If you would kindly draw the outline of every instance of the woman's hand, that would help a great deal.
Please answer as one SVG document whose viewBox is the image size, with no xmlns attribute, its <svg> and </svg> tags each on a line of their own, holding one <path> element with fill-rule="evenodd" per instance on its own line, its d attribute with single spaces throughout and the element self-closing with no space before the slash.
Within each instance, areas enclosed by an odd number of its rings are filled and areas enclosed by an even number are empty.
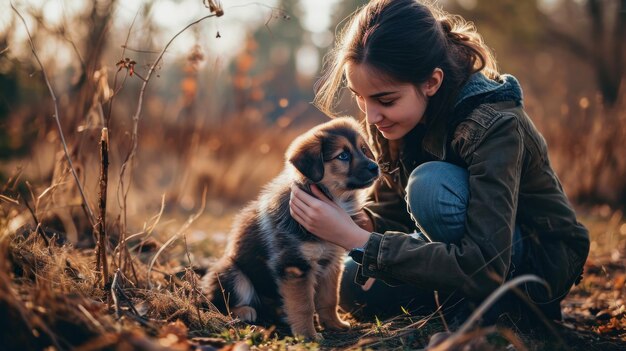
<svg viewBox="0 0 626 351">
<path fill-rule="evenodd" d="M 346 212 L 339 206 L 323 194 L 316 185 L 311 185 L 311 191 L 315 197 L 311 196 L 301 189 L 296 186 L 292 186 L 291 190 L 290 205 L 290 215 L 308 231 L 320 238 L 340 246 L 348 250 L 357 247 L 363 247 L 369 238 L 370 233 L 358 226 Z"/>
</svg>

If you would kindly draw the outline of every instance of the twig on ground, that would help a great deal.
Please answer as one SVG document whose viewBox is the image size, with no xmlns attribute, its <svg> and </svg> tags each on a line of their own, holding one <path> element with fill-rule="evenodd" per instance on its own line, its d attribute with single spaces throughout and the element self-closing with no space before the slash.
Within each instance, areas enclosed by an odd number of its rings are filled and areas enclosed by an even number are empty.
<svg viewBox="0 0 626 351">
<path fill-rule="evenodd" d="M 50 243 L 45 233 L 35 212 L 31 206 L 30 206 L 26 197 L 22 195 L 23 200 L 25 205 L 29 211 L 35 223 L 37 233 L 41 236 L 49 250 L 50 250 Z"/>
<path fill-rule="evenodd" d="M 517 335 L 512 330 L 503 328 L 498 329 L 498 331 L 501 335 L 511 343 L 516 351 L 525 351 L 529 350 L 526 347 Z"/>
<path fill-rule="evenodd" d="M 183 238 L 186 255 L 189 263 L 189 269 L 191 269 L 192 265 L 191 257 L 189 252 L 187 243 L 186 236 L 187 235 L 183 234 Z"/>
<path fill-rule="evenodd" d="M 505 293 L 512 288 L 522 283 L 531 282 L 541 283 L 549 289 L 548 284 L 542 279 L 534 275 L 523 275 L 506 282 L 493 292 L 471 315 L 456 332 L 443 342 L 431 350 L 434 351 L 441 351 L 449 349 L 461 341 L 468 330 L 474 323 L 479 318 Z"/>
<path fill-rule="evenodd" d="M 107 331 L 105 329 L 102 325 L 98 320 L 94 318 L 92 314 L 83 306 L 80 304 L 78 304 L 78 308 L 88 319 L 99 331 L 103 333 Z"/>
<path fill-rule="evenodd" d="M 438 290 L 437 292 L 436 290 L 433 292 L 435 301 L 440 318 L 445 329 L 445 330 L 449 332 L 450 330 L 445 319 L 439 300 Z"/>
<path fill-rule="evenodd" d="M 119 268 L 118 268 L 113 278 L 113 280 L 111 286 L 111 296 L 113 300 L 116 314 L 116 316 L 119 320 L 120 316 L 120 311 L 119 302 L 116 294 L 115 291 L 120 270 Z"/>
<path fill-rule="evenodd" d="M 24 25 L 32 52 L 41 69 L 45 81 L 54 104 L 54 111 L 55 109 L 54 117 L 68 164 L 73 175 L 80 193 L 83 202 L 82 206 L 84 211 L 92 226 L 96 224 L 95 217 L 88 203 L 81 183 L 73 165 L 67 146 L 60 122 L 59 115 L 58 104 L 57 99 L 46 73 L 45 68 L 37 55 L 31 35 L 25 20 L 18 10 L 14 7 L 11 1 L 11 7 L 21 20 Z"/>
</svg>

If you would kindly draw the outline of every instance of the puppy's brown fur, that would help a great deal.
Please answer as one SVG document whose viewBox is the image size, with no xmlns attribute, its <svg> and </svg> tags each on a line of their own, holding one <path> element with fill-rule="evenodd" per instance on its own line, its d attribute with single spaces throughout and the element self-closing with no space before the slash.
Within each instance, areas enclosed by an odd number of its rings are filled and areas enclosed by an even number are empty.
<svg viewBox="0 0 626 351">
<path fill-rule="evenodd" d="M 283 172 L 265 187 L 258 199 L 249 204 L 240 214 L 234 223 L 226 253 L 203 279 L 203 287 L 213 303 L 224 313 L 230 312 L 242 320 L 251 322 L 258 321 L 273 323 L 283 321 L 288 323 L 293 334 L 317 339 L 313 314 L 318 313 L 320 324 L 328 329 L 344 329 L 350 326 L 337 315 L 339 284 L 343 268 L 342 259 L 345 250 L 335 245 L 321 240 L 304 229 L 291 217 L 288 205 L 293 183 L 309 193 L 311 184 L 317 184 L 320 189 L 350 214 L 355 214 L 362 207 L 363 190 L 371 185 L 380 173 L 360 127 L 352 118 L 344 117 L 335 119 L 314 128 L 296 139 L 290 146 L 286 154 L 287 159 Z"/>
</svg>

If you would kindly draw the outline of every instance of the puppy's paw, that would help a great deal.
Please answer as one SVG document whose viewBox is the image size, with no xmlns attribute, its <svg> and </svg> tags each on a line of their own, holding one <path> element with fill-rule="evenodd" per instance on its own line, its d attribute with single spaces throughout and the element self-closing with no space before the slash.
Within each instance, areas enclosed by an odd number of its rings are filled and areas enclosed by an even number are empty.
<svg viewBox="0 0 626 351">
<path fill-rule="evenodd" d="M 257 318 L 257 314 L 256 310 L 252 307 L 248 306 L 238 306 L 240 307 L 235 307 L 231 309 L 231 313 L 236 317 L 242 321 L 245 322 L 255 322 Z"/>
<path fill-rule="evenodd" d="M 336 319 L 325 321 L 321 323 L 324 327 L 326 329 L 334 330 L 338 331 L 343 330 L 347 330 L 351 327 L 350 323 L 342 320 L 337 317 L 337 319 Z"/>
</svg>

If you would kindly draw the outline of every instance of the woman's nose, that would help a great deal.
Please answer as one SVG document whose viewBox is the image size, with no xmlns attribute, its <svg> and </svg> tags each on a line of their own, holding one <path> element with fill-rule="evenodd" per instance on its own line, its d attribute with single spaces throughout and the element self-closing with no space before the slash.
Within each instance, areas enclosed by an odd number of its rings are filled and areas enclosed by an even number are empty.
<svg viewBox="0 0 626 351">
<path fill-rule="evenodd" d="M 366 108 L 365 112 L 366 114 L 366 120 L 369 125 L 373 125 L 376 124 L 382 120 L 382 116 L 378 110 L 374 108 Z"/>
</svg>

